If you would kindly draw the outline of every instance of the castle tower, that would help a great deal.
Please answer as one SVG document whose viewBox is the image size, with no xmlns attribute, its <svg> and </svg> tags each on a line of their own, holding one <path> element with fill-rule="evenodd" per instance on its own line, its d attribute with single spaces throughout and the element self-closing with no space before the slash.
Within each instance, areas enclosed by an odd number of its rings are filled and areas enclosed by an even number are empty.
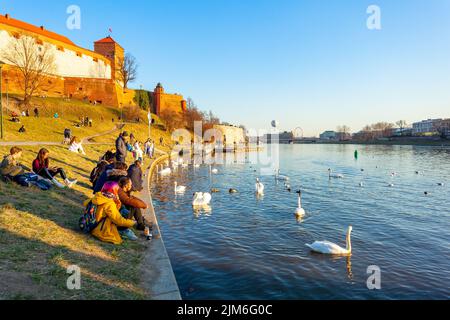
<svg viewBox="0 0 450 320">
<path fill-rule="evenodd" d="M 111 36 L 107 37 L 102 39 L 94 42 L 94 52 L 101 54 L 107 58 L 111 61 L 112 75 L 112 80 L 116 81 L 121 79 L 119 71 L 120 69 L 121 61 L 123 61 L 125 55 L 124 50 Z M 119 83 L 123 86 L 122 82 Z"/>
<path fill-rule="evenodd" d="M 162 103 L 162 101 L 164 93 L 164 89 L 161 84 L 162 83 L 158 83 L 154 91 L 154 108 L 157 115 L 160 115 Z"/>
</svg>

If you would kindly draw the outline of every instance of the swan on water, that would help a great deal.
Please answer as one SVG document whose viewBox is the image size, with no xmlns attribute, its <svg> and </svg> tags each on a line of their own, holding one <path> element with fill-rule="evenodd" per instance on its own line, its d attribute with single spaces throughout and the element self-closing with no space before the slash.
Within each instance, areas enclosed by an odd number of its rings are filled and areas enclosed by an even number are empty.
<svg viewBox="0 0 450 320">
<path fill-rule="evenodd" d="M 229 191 L 230 194 L 237 193 L 238 193 L 238 190 L 234 189 L 235 188 L 230 188 Z"/>
<path fill-rule="evenodd" d="M 264 184 L 260 182 L 259 177 L 258 179 L 257 177 L 256 182 L 255 189 L 256 187 L 256 192 L 258 195 L 262 195 L 264 194 L 264 190 L 265 188 Z"/>
<path fill-rule="evenodd" d="M 444 183 L 439 183 L 436 185 L 440 186 L 444 186 Z"/>
<path fill-rule="evenodd" d="M 331 178 L 338 179 L 342 179 L 345 177 L 341 174 L 332 174 L 332 169 L 330 168 L 328 169 L 329 175 L 329 179 L 333 179 Z"/>
<path fill-rule="evenodd" d="M 167 167 L 169 168 L 162 169 L 159 173 L 161 175 L 167 175 L 172 173 L 172 172 L 171 168 Z"/>
<path fill-rule="evenodd" d="M 296 192 L 298 193 L 298 207 L 295 212 L 295 216 L 298 218 L 304 217 L 306 214 L 305 210 L 302 208 L 301 195 L 301 190 L 300 190 Z"/>
<path fill-rule="evenodd" d="M 195 207 L 198 207 L 207 206 L 210 204 L 212 197 L 210 193 L 206 193 L 198 192 L 194 194 L 193 203 L 191 204 Z"/>
<path fill-rule="evenodd" d="M 184 193 L 186 191 L 186 187 L 184 186 L 178 186 L 178 184 L 179 183 L 175 182 L 174 183 L 175 189 L 174 187 L 175 193 Z"/>
<path fill-rule="evenodd" d="M 210 173 L 213 174 L 218 174 L 218 169 L 214 168 L 214 170 L 210 164 Z"/>
<path fill-rule="evenodd" d="M 364 187 L 364 183 L 362 182 L 360 182 L 359 185 L 360 187 Z"/>
<path fill-rule="evenodd" d="M 351 236 L 352 230 L 352 226 L 350 226 L 347 233 L 346 240 L 346 248 L 343 248 L 335 244 L 328 241 L 317 241 L 312 244 L 313 245 L 307 244 L 305 245 L 310 248 L 313 252 L 324 254 L 333 255 L 352 255 Z"/>
<path fill-rule="evenodd" d="M 279 168 L 276 172 L 276 177 L 275 175 L 276 180 L 283 181 L 289 181 L 290 179 L 290 178 L 284 175 L 280 175 L 280 171 Z"/>
</svg>

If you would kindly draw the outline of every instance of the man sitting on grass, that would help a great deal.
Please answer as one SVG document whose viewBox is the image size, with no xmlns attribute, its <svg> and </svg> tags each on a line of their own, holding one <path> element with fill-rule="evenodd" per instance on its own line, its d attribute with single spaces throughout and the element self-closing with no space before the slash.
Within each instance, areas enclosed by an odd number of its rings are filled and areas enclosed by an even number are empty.
<svg viewBox="0 0 450 320">
<path fill-rule="evenodd" d="M 140 160 L 136 160 L 134 164 L 129 167 L 128 172 L 128 177 L 131 179 L 132 183 L 132 190 L 130 191 L 137 192 L 141 192 L 143 189 L 143 180 L 142 163 Z"/>
<path fill-rule="evenodd" d="M 12 147 L 9 155 L 5 156 L 3 160 L 0 165 L 0 173 L 2 177 L 6 179 L 6 181 L 13 181 L 20 185 L 25 187 L 29 187 L 33 185 L 43 190 L 48 190 L 51 188 L 52 184 L 48 181 L 46 179 L 42 178 L 35 174 L 31 173 L 29 168 L 19 163 L 18 160 L 22 154 L 22 149 L 16 147 Z"/>
<path fill-rule="evenodd" d="M 151 227 L 148 223 L 144 218 L 141 210 L 145 210 L 149 207 L 144 201 L 138 198 L 131 195 L 132 186 L 132 182 L 129 177 L 124 177 L 120 179 L 119 184 L 120 189 L 118 190 L 119 199 L 124 207 L 126 208 L 122 208 L 121 213 L 126 219 L 135 219 L 137 222 L 136 230 L 144 231 L 146 226 Z M 137 237 L 129 230 L 122 229 L 120 234 L 125 233 L 127 238 L 133 240 L 137 240 Z"/>
<path fill-rule="evenodd" d="M 4 158 L 0 165 L 0 174 L 8 179 L 13 180 L 15 179 L 13 178 L 24 173 L 30 169 L 20 164 L 18 160 L 22 155 L 22 149 L 17 147 L 12 147 L 10 150 L 10 154 L 4 157 Z"/>
</svg>

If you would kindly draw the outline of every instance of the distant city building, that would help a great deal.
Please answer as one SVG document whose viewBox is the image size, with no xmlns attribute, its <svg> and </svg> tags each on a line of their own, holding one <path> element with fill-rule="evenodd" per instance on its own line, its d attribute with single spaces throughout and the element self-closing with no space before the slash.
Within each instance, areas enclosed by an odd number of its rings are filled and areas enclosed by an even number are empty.
<svg viewBox="0 0 450 320">
<path fill-rule="evenodd" d="M 411 128 L 394 128 L 392 129 L 391 130 L 391 136 L 395 137 L 406 136 L 411 136 L 413 131 L 413 129 Z"/>
<path fill-rule="evenodd" d="M 436 134 L 437 132 L 436 128 L 438 123 L 443 120 L 441 119 L 427 119 L 429 120 L 424 120 L 419 122 L 413 123 L 413 127 L 412 131 L 413 135 L 417 136 L 420 135 L 429 135 Z"/>
<path fill-rule="evenodd" d="M 326 131 L 321 134 L 320 135 L 320 140 L 336 140 L 337 138 L 337 133 L 334 131 Z"/>
<path fill-rule="evenodd" d="M 450 117 L 449 119 L 439 120 L 441 121 L 436 121 L 435 126 L 436 132 L 437 130 L 439 134 L 444 137 L 450 138 Z"/>
<path fill-rule="evenodd" d="M 294 134 L 291 132 L 289 132 L 285 131 L 285 132 L 278 134 L 268 134 L 264 135 L 263 140 L 263 142 L 270 144 L 271 143 L 277 141 L 281 143 L 286 143 L 293 142 L 294 138 Z"/>
</svg>

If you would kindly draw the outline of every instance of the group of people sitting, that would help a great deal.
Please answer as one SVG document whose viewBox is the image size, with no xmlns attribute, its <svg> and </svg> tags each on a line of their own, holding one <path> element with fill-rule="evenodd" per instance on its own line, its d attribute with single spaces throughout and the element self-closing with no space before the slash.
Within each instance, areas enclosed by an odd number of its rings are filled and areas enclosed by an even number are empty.
<svg viewBox="0 0 450 320">
<path fill-rule="evenodd" d="M 125 162 L 127 156 L 128 148 L 124 149 L 117 148 L 116 153 L 108 151 L 93 170 L 90 177 L 94 194 L 93 198 L 85 202 L 86 207 L 91 201 L 97 208 L 96 219 L 99 225 L 90 233 L 95 237 L 102 241 L 114 244 L 121 244 L 124 239 L 135 241 L 139 239 L 131 229 L 133 228 L 143 232 L 146 228 L 151 228 L 151 224 L 146 221 L 143 216 L 142 211 L 148 208 L 148 205 L 142 200 L 132 195 L 133 192 L 139 192 L 143 190 L 143 181 L 142 160 L 138 159 L 129 167 Z M 120 135 L 116 144 L 120 147 L 122 142 L 128 143 L 129 134 L 125 132 Z"/>
<path fill-rule="evenodd" d="M 124 239 L 135 241 L 139 239 L 131 228 L 141 231 L 152 228 L 152 224 L 145 220 L 141 211 L 149 207 L 144 201 L 133 195 L 134 192 L 139 192 L 143 190 L 143 173 L 142 168 L 143 156 L 130 147 L 132 135 L 122 132 L 116 142 L 116 152 L 108 151 L 100 160 L 97 165 L 92 171 L 90 176 L 94 197 L 85 202 L 85 207 L 92 203 L 97 209 L 95 217 L 97 223 L 91 234 L 102 241 L 118 245 L 122 243 Z M 32 164 L 31 170 L 19 162 L 23 152 L 20 147 L 13 147 L 0 164 L 0 173 L 4 180 L 17 183 L 23 186 L 35 185 L 43 190 L 47 190 L 54 186 L 61 188 L 72 188 L 78 180 L 69 180 L 63 168 L 50 165 L 50 151 L 42 147 Z M 81 143 L 74 136 L 70 145 L 78 152 L 82 150 Z M 138 155 L 130 167 L 126 163 L 127 156 L 130 151 Z M 62 183 L 57 180 L 60 176 Z M 139 144 L 135 140 L 135 146 Z"/>
<path fill-rule="evenodd" d="M 72 188 L 77 182 L 77 180 L 69 180 L 63 168 L 50 165 L 50 152 L 44 148 L 40 149 L 35 160 L 33 161 L 31 170 L 19 162 L 23 152 L 22 148 L 16 147 L 11 147 L 9 155 L 6 155 L 0 165 L 0 173 L 3 179 L 7 181 L 15 182 L 23 186 L 28 186 L 35 185 L 43 190 L 47 190 L 54 186 L 61 188 Z M 63 184 L 56 179 L 59 176 L 63 179 Z"/>
</svg>

